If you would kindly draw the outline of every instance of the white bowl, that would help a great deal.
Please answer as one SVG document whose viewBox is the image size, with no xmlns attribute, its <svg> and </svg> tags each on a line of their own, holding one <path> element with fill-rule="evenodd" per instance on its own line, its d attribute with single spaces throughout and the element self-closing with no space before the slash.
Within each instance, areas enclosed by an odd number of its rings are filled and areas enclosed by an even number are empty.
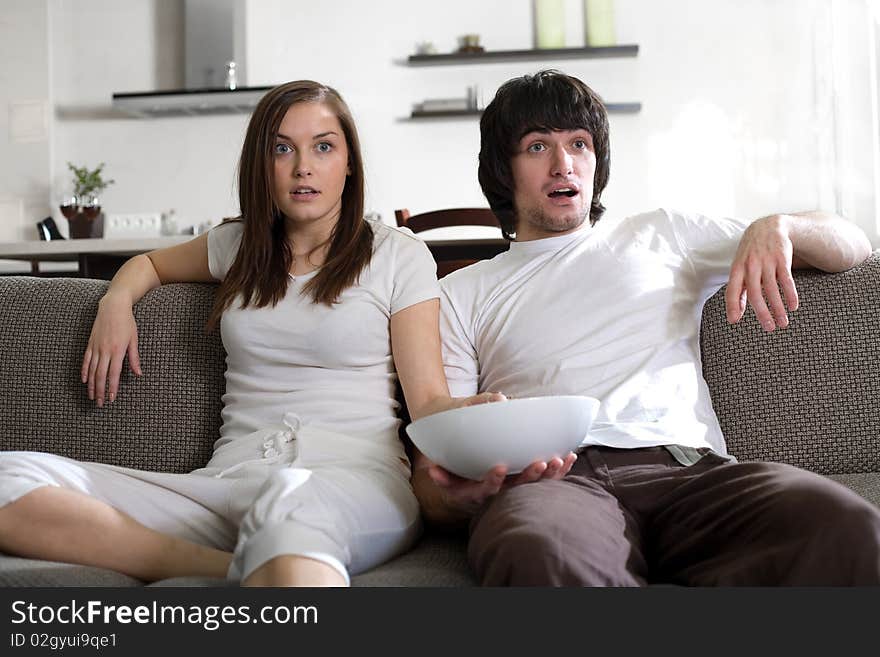
<svg viewBox="0 0 880 657">
<path fill-rule="evenodd" d="M 406 430 L 416 447 L 431 460 L 451 472 L 468 479 L 479 480 L 495 465 L 507 465 L 509 474 L 518 473 L 535 461 L 548 461 L 554 457 L 564 458 L 568 453 L 576 450 L 586 436 L 596 416 L 600 404 L 596 398 L 581 396 L 549 396 L 516 399 L 459 408 L 424 417 L 410 424 Z"/>
</svg>

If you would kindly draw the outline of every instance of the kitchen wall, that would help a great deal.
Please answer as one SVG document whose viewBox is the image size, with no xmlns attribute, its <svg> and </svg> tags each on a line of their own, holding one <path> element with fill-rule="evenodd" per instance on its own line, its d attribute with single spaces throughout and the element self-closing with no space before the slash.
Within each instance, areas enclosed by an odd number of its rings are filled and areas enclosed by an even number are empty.
<svg viewBox="0 0 880 657">
<path fill-rule="evenodd" d="M 50 65 L 47 44 L 49 37 L 49 11 L 46 3 L 27 0 L 4 0 L 0 5 L 0 242 L 21 240 L 30 237 L 31 218 L 37 221 L 48 215 L 50 167 Z"/>
<path fill-rule="evenodd" d="M 337 87 L 349 101 L 360 127 L 368 174 L 368 207 L 392 223 L 395 207 L 419 211 L 452 206 L 486 205 L 475 179 L 479 134 L 476 119 L 408 121 L 411 105 L 426 98 L 464 96 L 466 85 L 477 84 L 486 103 L 500 84 L 512 76 L 552 66 L 581 77 L 610 102 L 640 101 L 644 110 L 634 115 L 612 115 L 612 177 L 604 199 L 610 215 L 624 215 L 664 205 L 716 214 L 754 217 L 772 212 L 819 207 L 844 210 L 880 244 L 876 218 L 876 159 L 864 145 L 876 143 L 876 126 L 863 108 L 877 102 L 868 77 L 877 70 L 866 55 L 870 22 L 835 19 L 834 6 L 862 6 L 862 0 L 833 3 L 829 0 L 615 0 L 618 43 L 640 44 L 637 58 L 500 63 L 412 68 L 403 63 L 419 41 L 432 41 L 441 53 L 456 49 L 458 35 L 477 32 L 487 50 L 532 47 L 531 3 L 527 0 L 447 0 L 443 3 L 406 0 L 347 1 L 248 0 L 245 4 L 246 74 L 249 85 L 272 84 L 296 78 L 315 78 Z M 49 155 L 49 166 L 22 160 L 14 148 L 0 150 L 0 172 L 40 169 L 43 178 L 27 189 L 5 175 L 0 181 L 0 199 L 41 190 L 47 209 L 70 180 L 65 162 L 91 165 L 106 162 L 106 173 L 116 180 L 103 197 L 110 212 L 176 211 L 180 224 L 199 224 L 236 213 L 235 168 L 247 117 L 235 116 L 143 120 L 112 117 L 109 107 L 111 93 L 180 87 L 183 80 L 182 0 L 4 0 L 0 25 L 1 74 L 6 81 L 16 47 L 5 36 L 42 17 L 45 30 L 36 34 L 49 48 L 48 76 L 36 48 L 24 49 L 37 80 L 50 80 L 49 89 L 31 91 L 29 72 L 16 72 L 0 92 L 0 103 L 32 95 L 51 100 L 50 143 L 37 149 Z M 583 46 L 582 3 L 567 0 L 568 46 Z M 44 215 L 34 209 L 23 218 L 22 232 Z"/>
</svg>

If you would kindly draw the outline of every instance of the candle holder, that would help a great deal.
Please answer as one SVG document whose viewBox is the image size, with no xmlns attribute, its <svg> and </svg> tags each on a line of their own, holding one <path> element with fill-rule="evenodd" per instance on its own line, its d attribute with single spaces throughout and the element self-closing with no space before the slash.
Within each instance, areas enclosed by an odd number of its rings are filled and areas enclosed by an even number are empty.
<svg viewBox="0 0 880 657">
<path fill-rule="evenodd" d="M 533 6 L 535 48 L 540 49 L 557 49 L 565 47 L 565 0 L 533 0 Z"/>
</svg>

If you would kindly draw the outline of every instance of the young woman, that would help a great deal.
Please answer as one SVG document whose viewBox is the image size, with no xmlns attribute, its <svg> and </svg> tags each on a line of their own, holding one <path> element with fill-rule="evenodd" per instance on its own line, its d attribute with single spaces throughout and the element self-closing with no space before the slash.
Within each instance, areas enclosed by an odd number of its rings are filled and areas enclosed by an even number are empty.
<svg viewBox="0 0 880 657">
<path fill-rule="evenodd" d="M 118 272 L 101 302 L 82 365 L 82 379 L 98 406 L 115 401 L 124 357 L 137 375 L 141 373 L 132 305 L 151 289 L 165 283 L 221 280 L 209 326 L 219 323 L 228 358 L 222 429 L 208 466 L 189 474 L 152 473 L 31 452 L 11 452 L 0 455 L 0 550 L 22 556 L 108 567 L 148 581 L 180 575 L 226 575 L 250 585 L 341 585 L 349 582 L 349 574 L 370 568 L 408 548 L 419 532 L 419 507 L 411 489 L 409 463 L 397 435 L 395 383 L 398 374 L 412 418 L 491 397 L 450 400 L 442 368 L 438 330 L 438 290 L 433 259 L 424 244 L 407 232 L 363 219 L 364 178 L 359 141 L 349 109 L 335 90 L 312 81 L 297 81 L 272 89 L 256 107 L 245 137 L 239 169 L 240 216 L 187 243 L 132 258 Z"/>
</svg>

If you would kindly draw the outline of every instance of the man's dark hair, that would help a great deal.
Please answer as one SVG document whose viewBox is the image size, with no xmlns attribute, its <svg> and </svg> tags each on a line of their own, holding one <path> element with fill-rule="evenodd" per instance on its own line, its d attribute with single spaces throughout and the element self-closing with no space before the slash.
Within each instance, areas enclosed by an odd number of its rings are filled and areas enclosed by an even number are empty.
<svg viewBox="0 0 880 657">
<path fill-rule="evenodd" d="M 522 137 L 534 131 L 569 130 L 586 129 L 592 137 L 596 158 L 596 166 L 590 212 L 591 226 L 600 220 L 605 208 L 599 201 L 609 179 L 610 158 L 609 131 L 607 113 L 601 98 L 581 80 L 554 70 L 544 70 L 534 74 L 511 79 L 501 86 L 483 113 L 480 123 L 481 139 L 478 174 L 480 186 L 500 224 L 504 238 L 512 239 L 516 229 L 516 209 L 513 202 L 514 190 L 511 167 L 511 161 L 515 148 Z"/>
</svg>

